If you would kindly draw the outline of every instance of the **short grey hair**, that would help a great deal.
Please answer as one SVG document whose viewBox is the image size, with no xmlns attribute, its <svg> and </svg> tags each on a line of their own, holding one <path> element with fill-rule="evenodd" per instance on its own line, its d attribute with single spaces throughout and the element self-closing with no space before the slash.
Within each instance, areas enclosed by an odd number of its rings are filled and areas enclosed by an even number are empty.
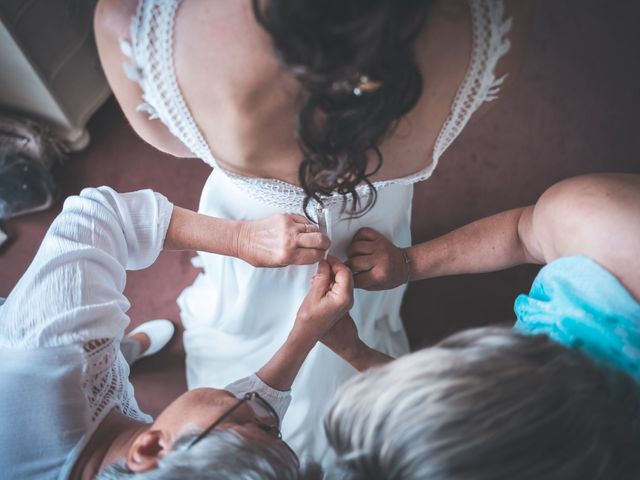
<svg viewBox="0 0 640 480">
<path fill-rule="evenodd" d="M 473 329 L 453 336 L 441 343 L 355 377 L 338 392 L 325 420 L 327 436 L 337 456 L 332 478 L 376 480 L 485 480 L 516 478 L 520 480 L 640 479 L 640 445 L 638 427 L 640 396 L 637 385 L 627 376 L 598 367 L 578 351 L 557 344 L 542 336 L 525 337 L 505 328 Z"/>
<path fill-rule="evenodd" d="M 187 448 L 196 435 L 188 435 L 178 440 L 171 451 L 160 460 L 157 468 L 146 472 L 137 473 L 130 470 L 124 462 L 110 465 L 97 475 L 97 480 L 180 480 L 187 479 L 220 480 L 236 479 L 249 480 L 297 480 L 303 477 L 292 456 L 288 450 L 273 443 L 248 441 L 240 435 L 230 430 L 214 430 L 191 448 Z"/>
</svg>

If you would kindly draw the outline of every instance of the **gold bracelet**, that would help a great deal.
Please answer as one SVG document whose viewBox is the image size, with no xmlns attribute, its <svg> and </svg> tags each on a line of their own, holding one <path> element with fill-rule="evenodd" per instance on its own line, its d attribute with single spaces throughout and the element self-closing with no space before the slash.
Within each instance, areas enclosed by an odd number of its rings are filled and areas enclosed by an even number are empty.
<svg viewBox="0 0 640 480">
<path fill-rule="evenodd" d="M 411 275 L 411 261 L 408 255 L 407 250 L 408 249 L 401 249 L 402 256 L 407 269 L 407 278 L 405 282 L 407 285 L 410 281 Z"/>
</svg>

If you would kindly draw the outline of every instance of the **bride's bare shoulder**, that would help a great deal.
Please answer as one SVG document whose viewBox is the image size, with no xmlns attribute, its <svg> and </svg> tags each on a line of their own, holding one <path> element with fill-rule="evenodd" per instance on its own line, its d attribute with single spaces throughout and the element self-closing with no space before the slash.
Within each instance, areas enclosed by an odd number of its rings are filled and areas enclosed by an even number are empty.
<svg viewBox="0 0 640 480">
<path fill-rule="evenodd" d="M 135 15 L 138 3 L 138 0 L 99 0 L 95 12 L 94 18 L 95 32 L 97 37 L 114 36 L 121 37 L 123 36 L 128 37 L 131 18 Z"/>
<path fill-rule="evenodd" d="M 147 114 L 136 109 L 143 101 L 140 86 L 125 75 L 124 64 L 131 63 L 131 59 L 127 58 L 121 50 L 120 45 L 121 40 L 130 40 L 130 29 L 132 18 L 136 13 L 138 5 L 138 0 L 99 0 L 94 17 L 94 29 L 97 47 L 102 67 L 113 92 L 125 115 L 136 132 L 142 139 L 160 150 L 173 155 L 183 157 L 194 156 L 160 121 L 150 121 Z"/>
<path fill-rule="evenodd" d="M 178 73 L 186 82 L 188 74 L 196 82 L 199 78 L 203 83 L 203 88 L 212 81 L 212 74 L 216 75 L 217 88 L 224 88 L 227 81 L 241 91 L 252 86 L 254 82 L 263 83 L 266 76 L 272 75 L 280 69 L 273 53 L 270 36 L 256 23 L 250 0 L 228 2 L 227 0 L 186 0 L 181 3 L 175 22 L 175 47 L 174 56 Z"/>
<path fill-rule="evenodd" d="M 217 128 L 214 117 L 221 119 L 245 118 L 250 112 L 253 119 L 257 110 L 274 112 L 271 107 L 275 108 L 281 101 L 288 105 L 290 99 L 283 93 L 283 89 L 296 93 L 299 87 L 292 77 L 279 63 L 273 50 L 271 37 L 256 21 L 250 0 L 235 1 L 219 0 L 183 0 L 177 14 L 174 33 L 174 59 L 177 76 L 187 102 L 201 127 L 210 132 Z"/>
</svg>

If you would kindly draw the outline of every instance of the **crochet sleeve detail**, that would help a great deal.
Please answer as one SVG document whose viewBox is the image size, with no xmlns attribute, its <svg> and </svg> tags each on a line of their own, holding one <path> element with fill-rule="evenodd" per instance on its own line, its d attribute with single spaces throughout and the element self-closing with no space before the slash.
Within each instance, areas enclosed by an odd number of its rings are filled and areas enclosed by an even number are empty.
<svg viewBox="0 0 640 480">
<path fill-rule="evenodd" d="M 152 421 L 151 417 L 141 412 L 135 399 L 133 387 L 129 381 L 129 367 L 119 349 L 119 342 L 116 338 L 92 340 L 83 345 L 85 359 L 82 382 L 82 388 L 88 404 L 92 423 L 99 422 L 115 407 L 124 415 L 135 420 L 147 423 Z"/>
</svg>

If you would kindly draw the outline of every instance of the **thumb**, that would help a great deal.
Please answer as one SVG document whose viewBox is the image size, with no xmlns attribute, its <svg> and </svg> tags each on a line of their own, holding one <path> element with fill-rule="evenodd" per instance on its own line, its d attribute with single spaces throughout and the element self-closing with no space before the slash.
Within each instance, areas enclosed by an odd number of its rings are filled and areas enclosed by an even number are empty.
<svg viewBox="0 0 640 480">
<path fill-rule="evenodd" d="M 318 265 L 318 268 L 316 274 L 312 279 L 312 284 L 311 289 L 309 293 L 320 298 L 326 293 L 329 288 L 331 281 L 331 267 L 325 260 L 321 260 Z"/>
</svg>

